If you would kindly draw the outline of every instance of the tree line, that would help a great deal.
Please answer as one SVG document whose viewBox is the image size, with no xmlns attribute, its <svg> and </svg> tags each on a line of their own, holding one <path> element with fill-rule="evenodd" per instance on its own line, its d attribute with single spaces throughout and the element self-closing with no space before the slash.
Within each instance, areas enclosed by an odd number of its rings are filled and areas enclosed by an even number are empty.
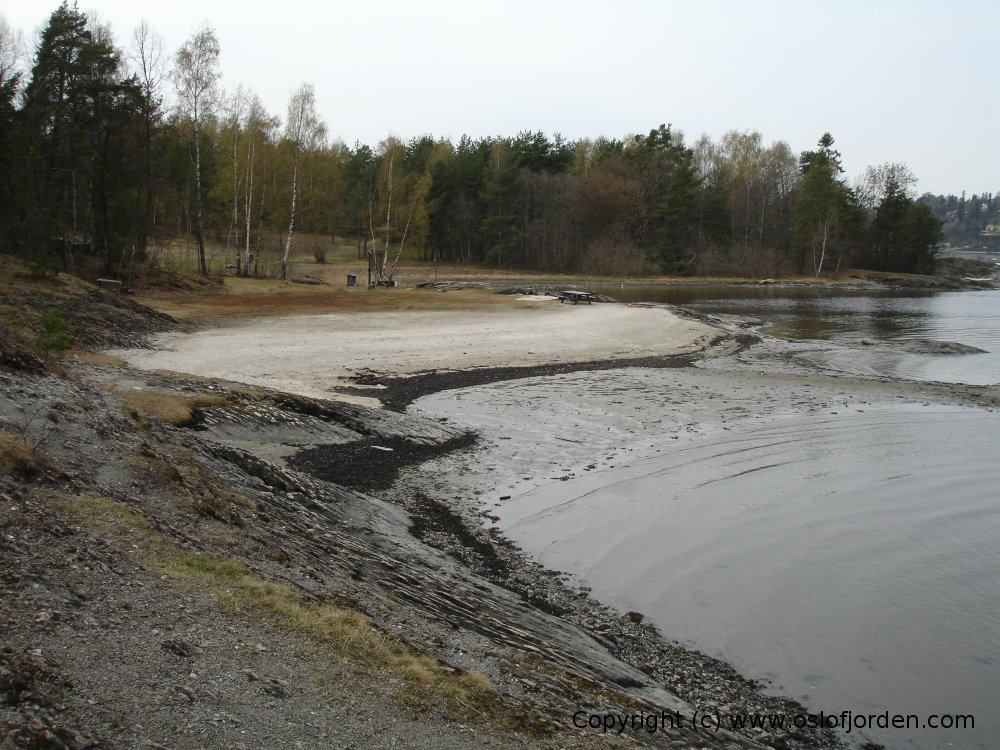
<svg viewBox="0 0 1000 750">
<path fill-rule="evenodd" d="M 967 195 L 963 191 L 960 196 L 924 194 L 918 199 L 930 207 L 936 218 L 943 222 L 943 240 L 956 248 L 1000 250 L 1000 196 L 989 193 Z"/>
<path fill-rule="evenodd" d="M 184 237 L 194 240 L 202 273 L 207 273 L 206 240 L 220 244 L 239 273 L 258 273 L 261 254 L 269 249 L 281 260 L 275 266 L 285 275 L 296 232 L 356 244 L 359 256 L 372 249 L 388 254 L 417 253 L 422 259 L 548 271 L 629 275 L 661 272 L 683 275 L 734 274 L 752 276 L 826 272 L 851 267 L 922 272 L 933 270 L 942 221 L 929 201 L 914 199 L 914 176 L 900 163 L 874 166 L 849 185 L 831 135 L 823 134 L 814 149 L 796 155 L 785 142 L 766 143 L 760 133 L 731 131 L 715 141 L 705 136 L 687 144 L 682 133 L 665 124 L 635 136 L 570 140 L 538 132 L 454 141 L 426 136 L 405 141 L 390 136 L 374 147 L 329 139 L 310 84 L 303 83 L 292 93 L 283 119 L 267 111 L 258 96 L 242 85 L 226 92 L 220 83 L 220 45 L 212 29 L 203 27 L 170 56 L 153 30 L 141 24 L 124 49 L 116 46 L 112 32 L 65 2 L 52 13 L 29 59 L 19 53 L 19 34 L 0 19 L 0 249 L 35 258 L 55 258 L 67 265 L 96 256 L 109 272 Z"/>
</svg>

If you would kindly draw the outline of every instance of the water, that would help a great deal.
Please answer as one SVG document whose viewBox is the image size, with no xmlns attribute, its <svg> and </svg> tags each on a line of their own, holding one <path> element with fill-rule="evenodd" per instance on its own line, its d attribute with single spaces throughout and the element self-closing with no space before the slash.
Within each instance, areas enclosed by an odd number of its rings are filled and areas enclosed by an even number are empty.
<svg viewBox="0 0 1000 750">
<path fill-rule="evenodd" d="M 498 440 L 473 466 L 490 488 L 482 497 L 507 535 L 548 567 L 568 572 L 601 600 L 624 610 L 641 610 L 666 636 L 722 657 L 817 711 L 930 715 L 972 714 L 976 729 L 869 731 L 869 737 L 899 748 L 991 748 L 1000 746 L 1000 723 L 994 718 L 1000 671 L 1000 413 L 899 397 L 888 389 L 714 371 L 623 370 L 539 378 L 434 394 L 414 406 L 482 430 Z M 682 300 L 702 313 L 754 315 L 788 338 L 819 341 L 836 356 L 809 355 L 824 367 L 901 373 L 914 380 L 931 371 L 947 382 L 1000 382 L 997 360 L 1000 292 L 903 295 L 736 288 Z M 917 339 L 958 341 L 990 350 L 986 355 L 898 357 L 877 361 L 879 343 Z M 860 337 L 877 340 L 872 353 L 858 347 Z M 558 440 L 571 432 L 579 444 Z"/>
<path fill-rule="evenodd" d="M 983 385 L 1000 383 L 1000 291 L 953 292 L 848 290 L 762 286 L 737 286 L 727 287 L 631 285 L 622 287 L 608 286 L 606 293 L 626 302 L 647 301 L 681 305 L 702 313 L 732 315 L 762 319 L 764 332 L 789 339 L 822 341 L 834 347 L 812 358 L 813 363 L 856 374 L 887 375 L 911 379 Z M 912 353 L 874 348 L 858 348 L 860 341 L 900 343 L 928 340 L 956 342 L 982 349 L 987 353 L 959 357 Z"/>
<path fill-rule="evenodd" d="M 996 444 L 982 440 L 984 434 L 1000 439 L 1000 417 L 969 410 L 885 407 L 859 413 L 785 418 L 681 445 L 675 450 L 571 482 L 548 484 L 518 497 L 501 511 L 503 530 L 549 568 L 572 572 L 598 599 L 618 608 L 643 612 L 669 636 L 731 660 L 744 673 L 773 681 L 773 688 L 825 713 L 871 713 L 975 715 L 978 732 L 895 732 L 870 735 L 896 746 L 996 747 L 995 700 L 1000 691 L 1000 625 L 996 617 L 1000 593 L 1000 506 L 994 492 L 1000 481 Z"/>
</svg>

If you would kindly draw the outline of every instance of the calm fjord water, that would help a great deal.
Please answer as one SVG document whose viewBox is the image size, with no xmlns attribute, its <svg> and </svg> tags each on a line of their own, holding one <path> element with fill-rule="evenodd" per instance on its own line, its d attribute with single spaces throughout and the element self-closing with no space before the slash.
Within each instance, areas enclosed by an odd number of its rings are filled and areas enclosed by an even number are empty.
<svg viewBox="0 0 1000 750">
<path fill-rule="evenodd" d="M 567 571 L 611 606 L 644 612 L 668 637 L 723 657 L 751 676 L 770 680 L 773 689 L 801 700 L 814 711 L 932 715 L 973 714 L 975 730 L 871 731 L 867 736 L 897 748 L 1000 748 L 1000 723 L 995 717 L 1000 682 L 1000 414 L 980 409 L 854 397 L 847 386 L 793 402 L 780 386 L 707 373 L 648 370 L 589 373 L 511 382 L 438 394 L 417 402 L 418 408 L 487 430 L 502 429 L 505 420 L 543 425 L 572 424 L 583 444 L 580 461 L 609 457 L 614 440 L 604 431 L 641 438 L 643 450 L 567 481 L 552 481 L 563 470 L 485 496 L 514 495 L 494 508 L 504 532 L 549 568 Z M 826 369 L 976 384 L 1000 383 L 1000 292 L 928 294 L 817 293 L 813 290 L 648 287 L 629 290 L 644 300 L 678 302 L 705 313 L 756 316 L 771 333 L 832 347 L 818 362 Z M 963 356 L 903 355 L 880 348 L 879 342 L 935 338 L 980 347 L 989 353 Z M 519 433 L 536 456 L 560 450 L 543 427 Z M 869 352 L 857 343 L 864 337 L 876 341 Z"/>
</svg>

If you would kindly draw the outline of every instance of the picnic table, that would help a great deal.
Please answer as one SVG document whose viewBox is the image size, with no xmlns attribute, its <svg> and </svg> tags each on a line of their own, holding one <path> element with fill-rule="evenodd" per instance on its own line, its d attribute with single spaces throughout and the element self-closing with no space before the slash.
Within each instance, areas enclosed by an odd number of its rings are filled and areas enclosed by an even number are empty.
<svg viewBox="0 0 1000 750">
<path fill-rule="evenodd" d="M 585 302 L 589 304 L 598 299 L 598 297 L 595 293 L 573 290 L 564 290 L 559 293 L 558 296 L 560 303 L 570 300 L 575 304 L 581 302 Z"/>
</svg>

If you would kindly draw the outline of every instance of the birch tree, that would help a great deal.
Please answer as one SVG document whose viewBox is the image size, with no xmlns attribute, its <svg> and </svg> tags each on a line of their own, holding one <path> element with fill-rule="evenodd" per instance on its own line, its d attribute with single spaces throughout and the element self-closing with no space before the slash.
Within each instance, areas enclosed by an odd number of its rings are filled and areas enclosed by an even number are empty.
<svg viewBox="0 0 1000 750">
<path fill-rule="evenodd" d="M 230 206 L 230 220 L 226 244 L 226 255 L 228 263 L 229 251 L 233 251 L 238 269 L 240 265 L 240 240 L 239 233 L 241 200 L 243 196 L 243 183 L 245 176 L 243 161 L 243 143 L 245 139 L 246 113 L 248 99 L 247 92 L 243 85 L 239 84 L 232 94 L 224 97 L 225 101 L 222 107 L 221 127 L 219 139 L 225 153 L 229 182 L 228 202 Z"/>
<path fill-rule="evenodd" d="M 804 152 L 800 158 L 800 167 L 803 175 L 795 207 L 795 222 L 800 255 L 800 270 L 807 253 L 811 257 L 813 271 L 817 279 L 821 274 L 825 264 L 835 249 L 838 253 L 837 268 L 844 249 L 839 246 L 845 219 L 848 215 L 853 201 L 853 196 L 839 177 L 842 171 L 839 152 L 832 149 L 833 138 L 827 133 L 819 140 L 819 150 Z"/>
<path fill-rule="evenodd" d="M 287 238 L 281 263 L 281 279 L 287 278 L 287 268 L 293 235 L 299 194 L 301 168 L 303 160 L 311 152 L 322 146 L 326 131 L 325 125 L 318 117 L 315 107 L 315 93 L 312 84 L 304 83 L 294 91 L 289 102 L 285 134 L 286 141 L 290 144 L 292 152 L 291 201 Z"/>
<path fill-rule="evenodd" d="M 204 27 L 179 49 L 175 57 L 173 73 L 180 115 L 190 123 L 193 144 L 196 216 L 195 228 L 198 247 L 200 271 L 204 276 L 208 275 L 205 253 L 205 243 L 201 143 L 201 137 L 204 126 L 213 117 L 218 105 L 218 91 L 220 46 L 214 31 L 208 27 Z"/>
<path fill-rule="evenodd" d="M 246 135 L 244 157 L 244 195 L 243 204 L 245 227 L 244 242 L 243 275 L 249 275 L 253 256 L 251 251 L 252 221 L 254 215 L 257 179 L 263 154 L 268 144 L 272 143 L 272 135 L 278 127 L 278 120 L 267 112 L 259 97 L 254 92 L 248 92 L 245 113 L 246 118 L 245 127 Z"/>
<path fill-rule="evenodd" d="M 232 251 L 238 276 L 249 273 L 252 256 L 251 248 L 254 212 L 258 207 L 257 195 L 260 191 L 259 174 L 269 146 L 273 144 L 273 135 L 278 123 L 266 110 L 258 95 L 241 84 L 226 98 L 218 140 L 226 157 L 220 166 L 220 184 L 227 184 L 227 191 L 220 191 L 230 207 L 230 223 L 226 242 L 227 254 Z"/>
</svg>

